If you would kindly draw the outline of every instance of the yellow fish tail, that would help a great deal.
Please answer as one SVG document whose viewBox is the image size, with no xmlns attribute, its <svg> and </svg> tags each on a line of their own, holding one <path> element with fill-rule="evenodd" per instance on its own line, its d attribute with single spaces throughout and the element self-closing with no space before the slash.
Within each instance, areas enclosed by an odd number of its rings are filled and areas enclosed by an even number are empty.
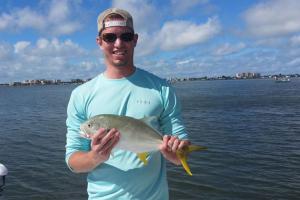
<svg viewBox="0 0 300 200">
<path fill-rule="evenodd" d="M 187 163 L 187 156 L 190 152 L 204 150 L 208 148 L 204 147 L 203 147 L 195 145 L 190 145 L 182 151 L 177 151 L 176 154 L 177 156 L 180 160 L 183 167 L 187 173 L 187 175 L 188 173 L 191 177 L 192 175 L 191 171 Z"/>
</svg>

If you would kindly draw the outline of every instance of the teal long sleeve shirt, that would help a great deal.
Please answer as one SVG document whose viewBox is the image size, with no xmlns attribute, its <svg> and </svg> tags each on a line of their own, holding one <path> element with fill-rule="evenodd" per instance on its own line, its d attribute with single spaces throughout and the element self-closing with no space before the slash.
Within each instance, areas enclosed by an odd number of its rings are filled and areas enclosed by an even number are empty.
<svg viewBox="0 0 300 200">
<path fill-rule="evenodd" d="M 80 151 L 90 151 L 90 140 L 80 137 L 79 128 L 81 123 L 94 116 L 100 114 L 110 114 L 123 115 L 138 118 L 151 117 L 155 116 L 157 120 L 152 125 L 163 134 L 175 135 L 182 139 L 187 139 L 187 134 L 183 125 L 180 113 L 180 104 L 173 89 L 167 82 L 152 74 L 136 67 L 136 71 L 131 76 L 120 79 L 108 79 L 102 73 L 90 81 L 76 88 L 72 93 L 68 104 L 66 126 L 67 124 L 66 159 L 67 165 L 70 156 L 75 152 Z M 166 163 L 160 152 L 151 153 L 149 157 L 148 164 L 144 166 L 135 153 L 121 150 L 114 150 L 113 156 L 92 171 L 88 173 L 87 179 L 88 185 L 87 189 L 90 200 L 111 199 L 130 199 L 165 200 L 169 198 L 166 174 Z"/>
</svg>

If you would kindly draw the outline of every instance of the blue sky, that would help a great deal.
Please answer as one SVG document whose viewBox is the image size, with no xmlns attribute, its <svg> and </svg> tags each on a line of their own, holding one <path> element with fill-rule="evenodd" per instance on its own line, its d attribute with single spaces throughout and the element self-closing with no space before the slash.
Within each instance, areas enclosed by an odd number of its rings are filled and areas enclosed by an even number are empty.
<svg viewBox="0 0 300 200">
<path fill-rule="evenodd" d="M 139 35 L 139 40 L 135 52 L 135 65 L 162 77 L 192 77 L 228 75 L 232 76 L 240 72 L 257 72 L 263 74 L 278 74 L 300 73 L 300 1 L 296 0 L 196 0 L 171 0 L 167 1 L 151 0 L 116 0 L 112 1 L 102 0 L 34 0 L 30 1 L 6 0 L 1 0 L 0 9 L 0 83 L 5 83 L 30 79 L 57 79 L 68 80 L 72 78 L 92 78 L 104 70 L 104 63 L 103 56 L 95 41 L 97 30 L 96 20 L 99 13 L 110 7 L 119 7 L 127 10 L 133 15 L 135 30 Z"/>
</svg>

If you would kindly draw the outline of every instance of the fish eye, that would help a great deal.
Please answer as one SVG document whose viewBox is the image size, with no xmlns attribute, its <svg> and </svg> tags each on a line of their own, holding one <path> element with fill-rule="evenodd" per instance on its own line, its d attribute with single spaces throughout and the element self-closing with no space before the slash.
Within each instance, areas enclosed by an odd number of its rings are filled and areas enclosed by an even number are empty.
<svg viewBox="0 0 300 200">
<path fill-rule="evenodd" d="M 91 124 L 88 124 L 88 127 L 91 127 Z"/>
</svg>

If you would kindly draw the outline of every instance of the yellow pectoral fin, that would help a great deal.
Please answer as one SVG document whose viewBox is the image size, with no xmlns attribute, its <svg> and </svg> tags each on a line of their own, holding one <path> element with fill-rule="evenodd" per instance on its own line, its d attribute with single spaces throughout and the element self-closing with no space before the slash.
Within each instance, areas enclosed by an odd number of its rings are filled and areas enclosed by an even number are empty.
<svg viewBox="0 0 300 200">
<path fill-rule="evenodd" d="M 148 161 L 147 162 L 147 158 L 149 154 L 148 152 L 143 152 L 145 153 L 138 153 L 137 155 L 139 158 L 144 164 L 145 165 L 147 165 Z"/>
<path fill-rule="evenodd" d="M 187 173 L 191 176 L 192 176 L 192 174 L 189 167 L 187 163 L 187 157 L 185 152 L 178 151 L 177 153 L 176 151 L 177 156 L 180 160 L 183 167 Z"/>
</svg>

